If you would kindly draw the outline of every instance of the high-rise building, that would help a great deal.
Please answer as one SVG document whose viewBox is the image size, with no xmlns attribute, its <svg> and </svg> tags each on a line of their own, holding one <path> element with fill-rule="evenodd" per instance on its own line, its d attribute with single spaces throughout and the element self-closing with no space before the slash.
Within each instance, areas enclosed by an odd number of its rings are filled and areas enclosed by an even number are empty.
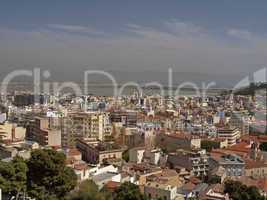
<svg viewBox="0 0 267 200">
<path fill-rule="evenodd" d="M 121 122 L 123 126 L 128 127 L 136 127 L 137 123 L 137 112 L 133 111 L 115 111 L 113 112 L 112 112 L 110 116 L 111 122 Z"/>
<path fill-rule="evenodd" d="M 62 146 L 64 147 L 68 147 L 75 146 L 76 144 L 76 140 L 79 138 L 91 138 L 102 141 L 105 139 L 105 136 L 110 134 L 111 130 L 108 119 L 109 117 L 107 113 L 97 112 L 79 112 L 77 113 L 70 113 L 65 117 L 61 120 L 63 120 L 62 127 Z"/>
<path fill-rule="evenodd" d="M 236 144 L 237 140 L 239 139 L 241 135 L 240 134 L 240 130 L 238 128 L 234 127 L 226 126 L 222 126 L 224 127 L 219 127 L 217 130 L 217 132 L 218 138 L 222 139 L 226 139 L 228 142 L 228 146 L 232 146 L 232 145 Z"/>
<path fill-rule="evenodd" d="M 61 119 L 59 118 L 39 117 L 35 117 L 30 123 L 27 128 L 27 139 L 30 140 L 37 142 L 41 145 L 44 146 L 57 146 L 55 147 L 61 146 Z"/>
<path fill-rule="evenodd" d="M 229 121 L 230 125 L 234 127 L 239 128 L 240 132 L 241 130 L 241 135 L 245 135 L 249 134 L 249 128 L 248 117 L 245 117 L 242 113 L 238 112 L 234 112 L 231 117 Z"/>
</svg>

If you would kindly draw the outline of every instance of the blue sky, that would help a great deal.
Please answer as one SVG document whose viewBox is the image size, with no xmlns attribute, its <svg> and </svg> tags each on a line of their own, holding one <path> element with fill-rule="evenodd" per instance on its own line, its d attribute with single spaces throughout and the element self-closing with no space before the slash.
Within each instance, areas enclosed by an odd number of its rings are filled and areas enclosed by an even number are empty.
<svg viewBox="0 0 267 200">
<path fill-rule="evenodd" d="M 31 0 L 25 1 L 10 1 L 1 2 L 0 11 L 0 66 L 4 73 L 12 69 L 39 66 L 53 70 L 65 70 L 70 73 L 74 67 L 81 70 L 85 67 L 109 70 L 158 70 L 165 71 L 171 65 L 175 71 L 190 72 L 235 74 L 252 72 L 267 65 L 267 0 L 249 0 L 148 0 L 116 0 L 112 1 L 94 0 L 83 1 L 79 0 L 73 1 L 62 0 L 52 1 L 36 1 Z"/>
</svg>

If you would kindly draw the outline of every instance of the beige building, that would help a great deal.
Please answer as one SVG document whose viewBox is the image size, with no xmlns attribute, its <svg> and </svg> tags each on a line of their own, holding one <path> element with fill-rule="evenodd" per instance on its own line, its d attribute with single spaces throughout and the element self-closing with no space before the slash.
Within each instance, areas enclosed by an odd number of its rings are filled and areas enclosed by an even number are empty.
<svg viewBox="0 0 267 200">
<path fill-rule="evenodd" d="M 184 168 L 192 173 L 190 174 L 198 177 L 206 176 L 208 174 L 209 170 L 209 160 L 208 162 L 209 157 L 206 152 L 205 150 L 199 150 L 191 151 L 179 150 L 175 153 L 173 153 L 169 154 L 167 162 L 170 167 L 177 168 Z"/>
<path fill-rule="evenodd" d="M 104 141 L 106 136 L 110 136 L 111 134 L 111 127 L 108 120 L 109 116 L 105 113 L 97 112 L 79 112 L 77 113 L 70 113 L 66 116 L 68 117 L 63 118 L 62 135 L 62 146 L 65 147 L 74 147 L 76 143 L 76 140 L 80 138 L 90 138 L 102 141 Z"/>
<path fill-rule="evenodd" d="M 238 128 L 234 127 L 231 127 L 225 126 L 223 127 L 219 127 L 217 130 L 217 132 L 218 138 L 222 139 L 226 139 L 228 143 L 228 146 L 232 146 L 232 145 L 236 144 L 237 140 L 240 139 L 241 136 L 240 131 Z"/>
<path fill-rule="evenodd" d="M 163 133 L 157 134 L 156 139 L 157 146 L 162 147 L 160 148 L 165 149 L 168 151 L 173 152 L 177 150 L 178 149 L 183 149 L 187 150 L 194 149 L 199 149 L 201 146 L 201 140 L 199 137 L 191 135 L 192 134 L 186 133 L 174 133 L 170 134 L 162 132 Z"/>
<path fill-rule="evenodd" d="M 25 138 L 26 133 L 26 129 L 24 127 L 20 127 L 13 123 L 5 122 L 4 124 L 0 124 L 0 138 L 5 141 L 17 141 L 24 140 Z"/>
<path fill-rule="evenodd" d="M 45 146 L 61 146 L 61 136 L 60 123 L 60 119 L 58 118 L 39 117 L 35 117 L 34 121 L 32 121 L 27 131 L 27 139 L 38 142 L 40 145 Z"/>
<path fill-rule="evenodd" d="M 245 176 L 251 177 L 254 178 L 266 178 L 267 176 L 267 165 L 264 161 L 260 161 L 250 160 L 246 159 L 248 160 L 245 160 Z"/>
<path fill-rule="evenodd" d="M 122 159 L 122 154 L 125 149 L 124 149 L 113 143 L 107 143 L 90 139 L 91 138 L 84 138 L 82 139 L 78 139 L 77 142 L 77 147 L 82 154 L 82 158 L 83 160 L 92 164 L 102 164 L 106 162 L 112 162 L 116 163 L 121 161 Z"/>
<path fill-rule="evenodd" d="M 154 200 L 162 199 L 165 200 L 176 200 L 174 199 L 178 196 L 177 192 L 177 188 L 178 187 L 169 185 L 159 182 L 147 182 L 145 186 L 144 187 L 144 192 L 149 199 Z"/>
</svg>

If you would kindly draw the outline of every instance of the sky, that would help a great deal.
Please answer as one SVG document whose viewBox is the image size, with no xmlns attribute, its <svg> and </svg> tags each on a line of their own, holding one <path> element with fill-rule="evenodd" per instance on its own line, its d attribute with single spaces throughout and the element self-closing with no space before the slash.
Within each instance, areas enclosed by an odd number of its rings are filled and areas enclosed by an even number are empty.
<svg viewBox="0 0 267 200">
<path fill-rule="evenodd" d="M 53 0 L 40 1 L 32 0 L 10 1 L 1 1 L 0 8 L 0 71 L 2 75 L 16 69 L 31 69 L 35 67 L 50 71 L 56 75 L 71 77 L 87 69 L 99 69 L 109 71 L 140 72 L 160 71 L 165 73 L 169 67 L 178 72 L 224 75 L 237 75 L 251 73 L 267 65 L 267 0 L 261 0 L 164 0 L 116 0 L 112 1 L 96 0 L 81 1 Z"/>
</svg>

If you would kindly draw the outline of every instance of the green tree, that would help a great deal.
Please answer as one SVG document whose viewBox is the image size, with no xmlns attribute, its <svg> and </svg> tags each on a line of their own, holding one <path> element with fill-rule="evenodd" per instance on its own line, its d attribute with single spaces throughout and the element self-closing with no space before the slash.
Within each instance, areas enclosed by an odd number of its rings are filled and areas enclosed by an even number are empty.
<svg viewBox="0 0 267 200">
<path fill-rule="evenodd" d="M 127 150 L 123 152 L 122 157 L 124 161 L 129 162 L 129 150 Z"/>
<path fill-rule="evenodd" d="M 145 200 L 147 199 L 141 192 L 139 188 L 139 187 L 134 184 L 127 182 L 125 183 L 123 183 L 115 192 L 115 199 L 118 200 Z"/>
<path fill-rule="evenodd" d="M 4 194 L 8 194 L 12 192 L 12 180 L 15 174 L 15 170 L 11 164 L 12 163 L 8 163 L 0 161 L 0 189 L 1 187 L 2 191 Z"/>
<path fill-rule="evenodd" d="M 22 159 L 24 158 L 19 157 L 15 157 L 12 161 L 12 164 L 15 171 L 15 174 L 13 178 L 13 188 L 15 188 L 17 193 L 16 198 L 17 199 L 20 192 L 21 192 L 25 193 L 27 188 L 26 189 L 27 176 L 28 168 L 26 162 Z"/>
<path fill-rule="evenodd" d="M 216 175 L 211 175 L 213 176 L 206 176 L 205 178 L 205 182 L 209 184 L 216 184 L 221 182 L 221 177 L 220 177 Z"/>
<path fill-rule="evenodd" d="M 221 148 L 220 147 L 220 146 L 218 142 L 214 141 L 203 140 L 202 142 L 201 140 L 201 148 L 204 149 L 205 149 L 209 152 L 213 149 Z"/>
<path fill-rule="evenodd" d="M 22 193 L 26 192 L 26 183 L 27 177 L 26 175 L 28 170 L 27 166 L 25 162 L 22 158 L 18 157 L 15 157 L 12 161 L 8 163 L 0 161 L 0 187 L 2 190 L 3 194 L 10 196 L 15 196 L 17 200 L 20 193 Z"/>
<path fill-rule="evenodd" d="M 248 187 L 240 182 L 238 181 L 232 181 L 230 180 L 225 182 L 225 193 L 228 193 L 232 200 L 262 200 L 266 199 L 262 196 L 261 195 L 258 189 L 259 188 L 253 187 L 255 186 Z"/>
<path fill-rule="evenodd" d="M 69 198 L 67 199 L 74 200 L 108 200 L 108 199 L 105 192 L 99 192 L 98 189 L 97 185 L 92 181 L 90 180 L 85 180 L 79 185 L 79 189 L 71 194 Z"/>
<path fill-rule="evenodd" d="M 37 199 L 44 200 L 51 199 L 49 200 L 56 199 L 63 199 L 66 194 L 72 190 L 73 190 L 77 183 L 77 177 L 73 170 L 65 165 L 65 156 L 63 153 L 57 152 L 53 150 L 36 150 L 32 152 L 31 157 L 28 162 L 28 169 L 29 167 L 28 176 L 28 189 L 29 195 Z"/>
<path fill-rule="evenodd" d="M 267 142 L 264 142 L 260 144 L 259 149 L 262 151 L 267 151 Z"/>
</svg>

